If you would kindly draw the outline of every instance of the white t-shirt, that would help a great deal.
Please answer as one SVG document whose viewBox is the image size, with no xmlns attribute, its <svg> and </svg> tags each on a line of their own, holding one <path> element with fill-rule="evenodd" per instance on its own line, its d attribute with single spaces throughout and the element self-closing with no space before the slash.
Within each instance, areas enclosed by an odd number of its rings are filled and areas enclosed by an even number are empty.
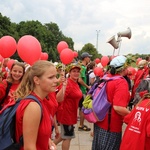
<svg viewBox="0 0 150 150">
<path fill-rule="evenodd" d="M 89 86 L 91 83 L 91 79 L 95 78 L 94 81 L 95 81 L 96 77 L 93 71 L 92 73 L 90 69 L 88 72 L 88 73 L 91 72 L 89 75 Z"/>
</svg>

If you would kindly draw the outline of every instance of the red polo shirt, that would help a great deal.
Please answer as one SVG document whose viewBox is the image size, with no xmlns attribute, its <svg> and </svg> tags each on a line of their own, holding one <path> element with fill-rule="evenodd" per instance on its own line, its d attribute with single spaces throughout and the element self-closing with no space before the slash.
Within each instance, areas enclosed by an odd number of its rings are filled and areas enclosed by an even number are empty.
<svg viewBox="0 0 150 150">
<path fill-rule="evenodd" d="M 77 116 L 78 104 L 82 96 L 82 93 L 77 82 L 75 82 L 69 78 L 68 79 L 67 85 L 66 87 L 64 101 L 61 103 L 62 111 L 60 111 L 58 112 L 59 118 L 59 122 L 66 125 L 72 125 L 77 123 Z"/>
<path fill-rule="evenodd" d="M 130 97 L 127 81 L 123 78 L 119 78 L 108 82 L 106 86 L 106 88 L 108 99 L 111 103 L 112 105 L 126 107 L 129 101 Z M 117 113 L 116 112 L 112 106 L 111 112 L 111 116 L 110 129 L 111 132 L 120 132 L 122 131 L 123 117 Z M 95 123 L 100 127 L 106 130 L 108 129 L 108 114 L 107 114 L 104 120 L 100 122 Z M 112 75 L 107 75 L 110 76 Z M 114 75 L 117 76 L 119 75 Z"/>
</svg>

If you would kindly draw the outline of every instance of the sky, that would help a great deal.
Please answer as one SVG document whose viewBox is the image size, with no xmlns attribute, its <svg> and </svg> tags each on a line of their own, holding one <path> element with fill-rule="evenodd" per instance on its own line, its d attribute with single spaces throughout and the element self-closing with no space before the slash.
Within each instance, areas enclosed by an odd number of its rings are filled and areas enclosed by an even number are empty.
<svg viewBox="0 0 150 150">
<path fill-rule="evenodd" d="M 0 0 L 0 11 L 2 15 L 10 18 L 11 22 L 19 23 L 21 21 L 25 21 L 38 20 L 43 24 L 52 22 L 57 24 L 59 28 L 65 36 L 73 38 L 74 44 L 74 50 L 81 50 L 85 44 L 90 43 L 94 45 L 98 50 L 98 52 L 104 56 L 107 55 L 112 55 L 114 52 L 114 55 L 125 55 L 130 53 L 135 54 L 137 53 L 142 54 L 150 54 L 150 0 L 101 0 Z M 121 41 L 119 44 L 117 42 L 118 36 L 118 32 L 122 34 Z M 108 43 L 109 39 L 114 36 L 113 44 Z M 114 44 L 120 45 L 118 49 L 114 49 Z M 129 40 L 130 34 L 131 38 Z"/>
</svg>

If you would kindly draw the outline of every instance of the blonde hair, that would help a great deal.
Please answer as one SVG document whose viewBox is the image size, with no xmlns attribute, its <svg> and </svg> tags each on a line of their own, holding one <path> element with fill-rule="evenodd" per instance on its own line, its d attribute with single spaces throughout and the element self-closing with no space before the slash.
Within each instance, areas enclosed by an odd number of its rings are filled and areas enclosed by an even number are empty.
<svg viewBox="0 0 150 150">
<path fill-rule="evenodd" d="M 140 61 L 139 60 L 138 67 L 139 69 L 143 69 L 144 67 L 145 66 L 149 63 L 144 59 Z"/>
<path fill-rule="evenodd" d="M 33 79 L 35 76 L 40 77 L 44 74 L 47 69 L 48 68 L 52 66 L 55 67 L 53 64 L 53 63 L 50 62 L 45 60 L 40 60 L 36 62 L 32 65 L 34 66 L 29 67 L 25 73 L 25 74 L 19 86 L 16 91 L 16 95 L 15 93 L 17 99 L 20 98 L 22 99 L 29 95 L 34 89 L 35 88 L 35 84 Z"/>
</svg>

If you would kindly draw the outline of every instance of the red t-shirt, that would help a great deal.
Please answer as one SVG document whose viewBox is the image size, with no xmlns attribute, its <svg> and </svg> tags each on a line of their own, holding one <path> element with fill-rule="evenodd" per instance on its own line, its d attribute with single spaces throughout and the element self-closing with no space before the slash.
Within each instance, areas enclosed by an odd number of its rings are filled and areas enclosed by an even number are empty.
<svg viewBox="0 0 150 150">
<path fill-rule="evenodd" d="M 62 116 L 58 114 L 61 114 L 62 110 L 63 112 L 62 102 L 63 101 L 59 102 L 58 101 L 58 105 L 56 113 L 56 118 L 59 123 L 61 117 Z M 57 89 L 56 93 L 64 86 L 61 84 L 57 87 Z"/>
<path fill-rule="evenodd" d="M 63 102 L 58 102 L 58 108 L 56 114 L 56 118 L 59 123 L 61 120 L 61 114 L 63 110 Z"/>
<path fill-rule="evenodd" d="M 59 120 L 58 121 L 63 124 L 68 125 L 72 125 L 77 123 L 77 116 L 78 104 L 80 100 L 82 97 L 82 93 L 77 82 L 75 82 L 69 78 L 68 79 L 67 84 L 65 92 L 65 96 L 61 106 L 63 110 L 58 112 L 59 118 Z"/>
<path fill-rule="evenodd" d="M 49 105 L 48 109 L 52 117 L 54 117 L 54 115 L 55 115 L 58 108 L 58 103 L 56 99 L 56 94 L 54 91 L 53 93 L 49 93 L 48 97 L 49 101 L 48 99 Z"/>
<path fill-rule="evenodd" d="M 111 103 L 112 105 L 111 110 L 111 114 L 110 131 L 113 132 L 120 132 L 122 131 L 123 117 L 116 112 L 113 107 L 113 105 L 118 106 L 126 107 L 128 104 L 130 97 L 127 81 L 123 78 L 119 78 L 108 82 L 106 86 L 106 90 L 108 99 Z M 100 122 L 95 123 L 100 127 L 106 130 L 108 129 L 108 114 L 107 114 L 104 120 Z M 112 75 L 107 75 L 110 76 Z"/>
<path fill-rule="evenodd" d="M 4 84 L 4 80 L 1 84 L 0 82 L 0 99 L 2 99 L 5 95 L 6 88 L 7 84 L 5 84 L 6 82 Z"/>
<path fill-rule="evenodd" d="M 16 84 L 12 83 L 12 84 L 9 91 L 8 95 L 5 100 L 3 104 L 3 106 L 9 103 L 11 96 L 12 94 L 13 96 L 13 93 L 17 88 L 19 85 L 19 83 Z M 0 99 L 1 99 L 5 96 L 7 85 L 7 81 L 5 80 L 3 80 L 1 84 L 0 82 Z"/>
<path fill-rule="evenodd" d="M 128 124 L 124 133 L 121 144 L 120 149 L 121 150 L 130 150 L 128 149 L 135 150 L 150 150 L 150 104 L 148 107 L 147 104 L 150 103 L 150 99 L 144 99 L 139 105 L 133 109 L 131 113 L 127 115 L 124 119 L 125 123 L 127 123 Z"/>
<path fill-rule="evenodd" d="M 35 96 L 38 98 L 41 103 L 42 107 L 42 116 L 38 132 L 37 140 L 36 145 L 37 150 L 48 150 L 48 142 L 51 135 L 52 122 L 51 121 L 49 111 L 47 109 L 47 105 L 49 105 L 49 103 L 47 99 L 41 100 L 38 96 L 34 95 Z M 34 100 L 30 99 L 26 100 L 22 100 L 19 105 L 17 109 L 16 116 L 16 140 L 19 141 L 19 139 L 23 134 L 23 128 L 22 130 L 23 124 L 23 117 L 25 109 L 28 105 L 30 102 L 34 102 Z M 24 148 L 20 149 L 23 150 L 23 149 Z"/>
</svg>

